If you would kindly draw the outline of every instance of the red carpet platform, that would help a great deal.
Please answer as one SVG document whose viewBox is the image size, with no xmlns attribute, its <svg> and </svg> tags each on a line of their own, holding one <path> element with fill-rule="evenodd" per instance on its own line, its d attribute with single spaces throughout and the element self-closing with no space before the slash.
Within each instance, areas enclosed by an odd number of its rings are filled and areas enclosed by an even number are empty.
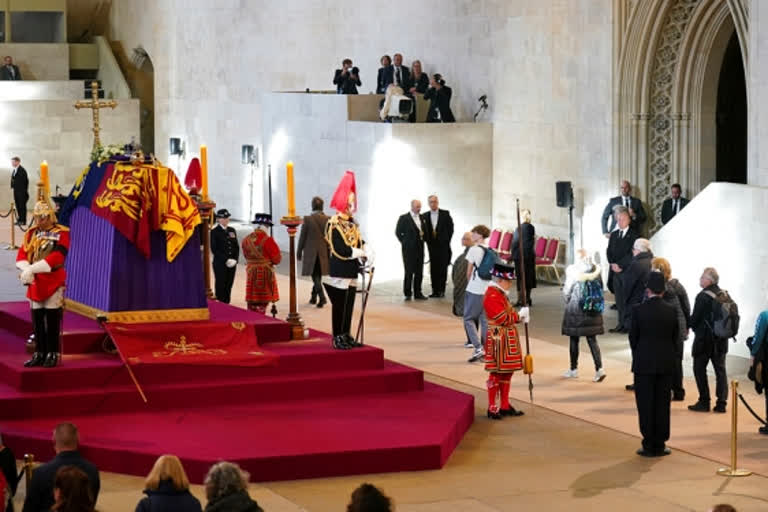
<svg viewBox="0 0 768 512">
<path fill-rule="evenodd" d="M 261 346 L 279 357 L 276 365 L 261 367 L 208 366 L 176 364 L 135 365 L 134 371 L 150 402 L 144 405 L 119 358 L 99 352 L 105 334 L 96 322 L 72 313 L 65 314 L 64 324 L 66 356 L 62 365 L 54 369 L 24 368 L 24 341 L 31 330 L 27 303 L 0 303 L 0 427 L 6 443 L 18 453 L 34 453 L 40 461 L 52 457 L 51 429 L 58 421 L 72 421 L 80 427 L 84 454 L 103 470 L 146 476 L 157 456 L 167 452 L 180 455 L 192 480 L 200 484 L 209 466 L 219 460 L 234 460 L 250 471 L 255 481 L 266 481 L 407 470 L 440 469 L 472 423 L 475 409 L 472 396 L 425 382 L 421 371 L 386 360 L 382 350 L 369 346 L 349 351 L 332 350 L 328 334 L 311 330 L 309 340 L 288 342 L 289 326 L 284 322 L 212 301 L 211 320 L 244 322 L 254 327 Z"/>
</svg>

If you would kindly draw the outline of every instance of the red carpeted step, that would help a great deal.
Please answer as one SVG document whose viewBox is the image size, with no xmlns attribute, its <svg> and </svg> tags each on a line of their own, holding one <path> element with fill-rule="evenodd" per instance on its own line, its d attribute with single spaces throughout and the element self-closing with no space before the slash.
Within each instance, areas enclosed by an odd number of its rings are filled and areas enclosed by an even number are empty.
<svg viewBox="0 0 768 512">
<path fill-rule="evenodd" d="M 81 452 L 102 470 L 145 476 L 157 457 L 164 453 L 176 453 L 182 460 L 191 480 L 200 484 L 210 465 L 220 460 L 234 460 L 250 472 L 254 481 L 263 481 L 399 471 L 434 469 L 442 467 L 474 419 L 473 396 L 427 383 L 421 391 L 304 400 L 300 393 L 295 400 L 266 403 L 240 403 L 223 406 L 213 404 L 193 409 L 82 415 L 70 414 L 65 417 L 79 426 L 81 441 Z M 46 460 L 53 456 L 49 432 L 60 418 L 3 421 L 3 440 L 18 453 L 34 453 L 38 460 Z"/>
<path fill-rule="evenodd" d="M 351 369 L 333 372 L 296 372 L 264 376 L 254 372 L 251 376 L 217 381 L 200 378 L 195 382 L 178 382 L 168 379 L 165 383 L 148 385 L 139 379 L 149 403 L 143 404 L 136 388 L 131 384 L 112 384 L 63 390 L 51 388 L 44 392 L 20 392 L 8 386 L 0 386 L 0 419 L 99 413 L 126 411 L 145 411 L 162 410 L 172 407 L 200 408 L 214 405 L 279 401 L 346 395 L 351 397 L 362 394 L 417 391 L 423 388 L 423 373 L 419 370 L 387 361 L 381 369 Z"/>
</svg>

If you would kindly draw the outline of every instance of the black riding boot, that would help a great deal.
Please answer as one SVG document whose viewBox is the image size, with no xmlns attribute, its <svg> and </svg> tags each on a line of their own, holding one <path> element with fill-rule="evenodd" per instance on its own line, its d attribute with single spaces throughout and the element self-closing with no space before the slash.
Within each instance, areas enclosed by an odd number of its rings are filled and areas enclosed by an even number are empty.
<svg viewBox="0 0 768 512">
<path fill-rule="evenodd" d="M 60 329 L 63 309 L 59 308 L 57 309 L 45 309 L 47 329 L 47 355 L 43 367 L 54 367 L 58 365 L 60 358 Z"/>
<path fill-rule="evenodd" d="M 33 326 L 35 337 L 35 350 L 31 359 L 25 362 L 23 366 L 27 367 L 42 366 L 46 358 L 47 346 L 46 324 L 45 320 L 46 314 L 44 309 L 32 309 L 31 315 L 32 313 Z"/>
</svg>

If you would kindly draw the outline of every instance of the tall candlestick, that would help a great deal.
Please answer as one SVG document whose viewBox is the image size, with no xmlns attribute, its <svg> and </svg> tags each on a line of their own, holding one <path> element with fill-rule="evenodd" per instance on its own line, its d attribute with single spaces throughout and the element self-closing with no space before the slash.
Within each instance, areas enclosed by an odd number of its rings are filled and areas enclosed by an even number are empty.
<svg viewBox="0 0 768 512">
<path fill-rule="evenodd" d="M 40 166 L 40 173 L 41 181 L 44 185 L 44 189 L 46 197 L 50 197 L 49 169 L 47 161 L 44 160 Z"/>
<path fill-rule="evenodd" d="M 209 200 L 208 191 L 208 171 L 207 150 L 207 146 L 202 144 L 200 148 L 201 170 L 201 193 L 203 200 Z"/>
<path fill-rule="evenodd" d="M 294 188 L 294 165 L 292 161 L 288 161 L 286 174 L 287 178 L 287 191 L 288 213 L 288 217 L 295 217 L 296 215 L 295 201 Z"/>
</svg>

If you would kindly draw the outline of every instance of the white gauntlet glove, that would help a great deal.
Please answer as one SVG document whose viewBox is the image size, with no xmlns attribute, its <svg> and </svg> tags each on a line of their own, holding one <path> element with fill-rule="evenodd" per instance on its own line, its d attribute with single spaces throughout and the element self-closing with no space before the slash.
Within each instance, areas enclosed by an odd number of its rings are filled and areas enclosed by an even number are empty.
<svg viewBox="0 0 768 512">
<path fill-rule="evenodd" d="M 31 284 L 34 280 L 34 275 L 38 273 L 44 273 L 51 272 L 51 268 L 47 261 L 43 259 L 29 266 L 22 271 L 20 278 L 23 284 Z"/>
<path fill-rule="evenodd" d="M 530 319 L 530 311 L 528 306 L 521 308 L 518 313 L 520 320 L 526 324 L 528 324 Z"/>
<path fill-rule="evenodd" d="M 236 266 L 238 260 L 232 259 L 231 258 L 226 260 L 225 264 L 228 268 L 232 268 Z"/>
<path fill-rule="evenodd" d="M 366 257 L 366 254 L 364 250 L 359 248 L 352 248 L 352 258 L 355 259 L 360 259 Z"/>
</svg>

